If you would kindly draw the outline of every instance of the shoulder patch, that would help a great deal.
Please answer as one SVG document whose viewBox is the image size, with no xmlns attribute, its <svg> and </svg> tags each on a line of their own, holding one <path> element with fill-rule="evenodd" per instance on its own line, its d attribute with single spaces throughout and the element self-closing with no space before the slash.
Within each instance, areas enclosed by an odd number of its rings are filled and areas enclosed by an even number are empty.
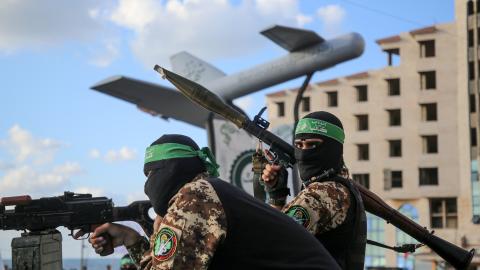
<svg viewBox="0 0 480 270">
<path fill-rule="evenodd" d="M 307 210 L 303 207 L 299 205 L 292 205 L 286 212 L 286 214 L 292 218 L 299 224 L 306 228 L 309 226 L 310 222 L 310 215 Z"/>
<path fill-rule="evenodd" d="M 169 260 L 175 253 L 177 249 L 178 239 L 177 235 L 175 231 L 168 227 L 163 227 L 158 233 L 154 241 L 154 247 L 153 251 L 155 259 L 159 261 L 164 261 Z"/>
</svg>

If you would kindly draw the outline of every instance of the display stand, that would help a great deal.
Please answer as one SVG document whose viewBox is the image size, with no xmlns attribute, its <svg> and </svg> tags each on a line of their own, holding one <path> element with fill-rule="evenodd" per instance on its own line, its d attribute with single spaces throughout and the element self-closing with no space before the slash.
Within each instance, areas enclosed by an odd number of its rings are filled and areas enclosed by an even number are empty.
<svg viewBox="0 0 480 270">
<path fill-rule="evenodd" d="M 47 230 L 49 231 L 33 232 L 28 232 L 22 233 L 21 237 L 14 238 L 11 243 L 12 253 L 12 264 L 13 270 L 62 270 L 62 237 L 59 231 L 55 230 Z"/>
</svg>

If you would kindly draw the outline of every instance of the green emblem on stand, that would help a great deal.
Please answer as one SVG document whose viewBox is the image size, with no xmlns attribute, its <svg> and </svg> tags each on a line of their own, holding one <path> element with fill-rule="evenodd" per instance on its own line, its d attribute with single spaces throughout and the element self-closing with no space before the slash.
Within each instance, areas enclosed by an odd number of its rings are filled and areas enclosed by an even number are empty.
<svg viewBox="0 0 480 270">
<path fill-rule="evenodd" d="M 252 160 L 252 156 L 255 150 L 251 149 L 243 152 L 238 155 L 233 162 L 231 166 L 230 173 L 230 179 L 231 183 L 247 192 L 253 196 L 253 181 Z"/>
</svg>

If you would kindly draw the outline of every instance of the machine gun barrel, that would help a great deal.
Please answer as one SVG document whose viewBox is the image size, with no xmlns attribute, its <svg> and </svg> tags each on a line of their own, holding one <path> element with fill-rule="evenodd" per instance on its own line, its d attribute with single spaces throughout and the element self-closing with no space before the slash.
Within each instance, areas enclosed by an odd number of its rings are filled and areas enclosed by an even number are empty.
<svg viewBox="0 0 480 270">
<path fill-rule="evenodd" d="M 295 163 L 293 146 L 287 143 L 272 133 L 267 130 L 268 124 L 265 120 L 261 119 L 255 122 L 250 121 L 247 117 L 237 111 L 227 104 L 212 92 L 200 85 L 181 76 L 156 65 L 154 69 L 171 82 L 186 96 L 194 102 L 202 106 L 207 109 L 216 113 L 231 121 L 239 127 L 244 129 L 252 135 L 263 141 L 271 146 L 270 151 L 276 154 L 281 164 L 286 165 L 292 165 Z M 392 208 L 374 193 L 360 185 L 355 183 L 361 195 L 366 210 L 371 213 L 385 220 L 406 233 L 420 242 L 428 246 L 441 257 L 457 269 L 466 269 L 470 264 L 475 253 L 475 249 L 467 251 L 430 233 L 430 232 L 396 210 Z"/>
</svg>

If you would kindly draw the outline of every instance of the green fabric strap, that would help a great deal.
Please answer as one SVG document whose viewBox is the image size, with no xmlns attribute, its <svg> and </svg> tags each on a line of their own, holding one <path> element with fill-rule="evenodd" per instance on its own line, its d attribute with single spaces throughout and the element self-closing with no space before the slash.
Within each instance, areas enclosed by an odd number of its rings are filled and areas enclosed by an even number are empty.
<svg viewBox="0 0 480 270">
<path fill-rule="evenodd" d="M 325 121 L 317 119 L 309 118 L 302 118 L 298 123 L 295 131 L 295 135 L 299 134 L 308 133 L 317 134 L 329 137 L 338 141 L 343 144 L 345 137 L 344 131 L 339 127 L 335 125 Z"/>
<path fill-rule="evenodd" d="M 191 147 L 186 145 L 174 143 L 165 143 L 151 146 L 146 149 L 145 158 L 145 164 L 151 162 L 169 159 L 178 158 L 182 158 L 199 157 L 204 163 L 210 176 L 217 177 L 219 176 L 218 170 L 219 166 L 216 161 L 211 151 L 208 147 L 204 147 L 200 150 L 197 151 Z"/>
<path fill-rule="evenodd" d="M 127 265 L 133 265 L 135 264 L 133 260 L 129 257 L 124 257 L 126 258 L 122 258 L 120 262 L 120 265 L 121 267 Z"/>
</svg>

